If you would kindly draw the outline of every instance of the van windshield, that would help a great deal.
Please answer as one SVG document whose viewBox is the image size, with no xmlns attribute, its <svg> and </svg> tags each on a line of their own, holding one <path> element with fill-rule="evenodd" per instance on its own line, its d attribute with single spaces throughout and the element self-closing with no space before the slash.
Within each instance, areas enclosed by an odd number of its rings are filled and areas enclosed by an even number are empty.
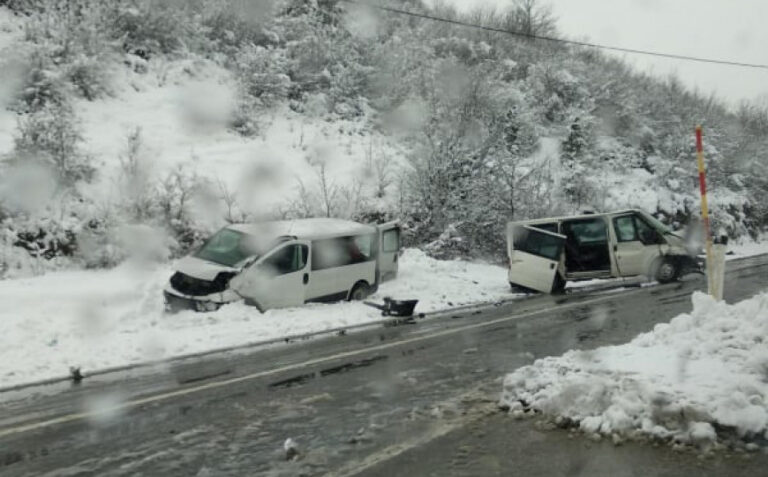
<svg viewBox="0 0 768 477">
<path fill-rule="evenodd" d="M 198 258 L 231 267 L 248 258 L 260 255 L 261 251 L 254 237 L 237 231 L 225 228 L 215 234 L 193 255 Z"/>
</svg>

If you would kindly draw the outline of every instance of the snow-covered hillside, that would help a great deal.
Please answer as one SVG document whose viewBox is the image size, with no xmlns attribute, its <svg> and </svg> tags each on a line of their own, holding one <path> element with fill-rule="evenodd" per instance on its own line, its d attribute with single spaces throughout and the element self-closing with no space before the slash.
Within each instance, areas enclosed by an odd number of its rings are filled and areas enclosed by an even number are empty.
<svg viewBox="0 0 768 477">
<path fill-rule="evenodd" d="M 167 237 L 162 255 L 180 256 L 222 223 L 270 217 L 339 216 L 367 221 L 400 218 L 406 226 L 406 240 L 439 256 L 503 258 L 503 222 L 577 211 L 639 206 L 680 227 L 698 212 L 692 130 L 697 122 L 705 125 L 713 221 L 733 236 L 757 235 L 766 224 L 765 111 L 751 104 L 734 112 L 715 100 L 686 90 L 677 80 L 648 77 L 615 60 L 564 46 L 551 47 L 424 22 L 406 23 L 401 16 L 359 10 L 337 1 L 278 0 L 250 6 L 237 1 L 116 3 L 86 0 L 76 12 L 66 2 L 18 1 L 0 7 L 0 169 L 0 277 L 21 276 L 57 268 L 114 266 L 131 254 L 122 239 L 124 227 L 146 226 Z M 393 5 L 419 11 L 430 8 L 414 0 L 387 0 Z M 512 10 L 513 15 L 485 17 L 489 25 L 525 20 Z M 439 5 L 432 13 L 445 16 L 459 15 Z M 555 23 L 541 26 L 556 35 Z"/>
<path fill-rule="evenodd" d="M 311 189 L 317 185 L 320 166 L 324 167 L 330 181 L 338 188 L 348 188 L 358 181 L 369 194 L 375 189 L 370 162 L 366 160 L 370 149 L 391 159 L 396 169 L 403 156 L 389 139 L 372 131 L 359 121 L 328 121 L 311 114 L 298 114 L 285 106 L 277 107 L 259 118 L 260 132 L 254 137 L 243 137 L 227 128 L 235 109 L 236 84 L 226 70 L 206 60 L 151 63 L 141 74 L 125 70 L 117 71 L 112 96 L 95 101 L 79 100 L 74 105 L 81 122 L 84 148 L 99 164 L 99 174 L 94 184 L 94 200 L 108 199 L 118 203 L 120 190 L 114 188 L 122 172 L 121 161 L 128 152 L 128 136 L 139 129 L 141 142 L 140 158 L 149 175 L 162 177 L 179 167 L 185 167 L 242 198 L 238 203 L 250 213 L 269 216 L 297 195 L 300 183 Z"/>
<path fill-rule="evenodd" d="M 12 150 L 14 133 L 16 128 L 16 115 L 7 108 L 17 86 L 15 75 L 11 74 L 13 68 L 9 61 L 14 44 L 19 41 L 22 36 L 23 21 L 14 16 L 10 10 L 4 7 L 0 7 L 0 157 Z"/>
</svg>

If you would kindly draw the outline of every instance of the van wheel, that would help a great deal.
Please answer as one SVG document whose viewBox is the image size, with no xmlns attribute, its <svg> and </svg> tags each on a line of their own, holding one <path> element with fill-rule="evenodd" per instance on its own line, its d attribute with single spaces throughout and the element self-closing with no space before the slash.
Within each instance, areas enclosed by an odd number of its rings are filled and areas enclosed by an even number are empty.
<svg viewBox="0 0 768 477">
<path fill-rule="evenodd" d="M 371 294 L 371 290 L 368 284 L 364 282 L 359 282 L 354 285 L 349 295 L 349 301 L 359 301 L 364 299 Z"/>
<path fill-rule="evenodd" d="M 665 259 L 660 262 L 656 271 L 655 277 L 658 282 L 663 284 L 672 282 L 677 280 L 679 272 L 679 268 L 676 262 L 670 259 Z"/>
</svg>

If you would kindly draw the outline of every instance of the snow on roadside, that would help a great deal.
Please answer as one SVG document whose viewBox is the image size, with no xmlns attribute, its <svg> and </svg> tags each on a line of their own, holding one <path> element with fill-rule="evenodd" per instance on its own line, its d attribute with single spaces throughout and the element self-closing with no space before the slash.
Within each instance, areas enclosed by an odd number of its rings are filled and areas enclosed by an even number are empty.
<svg viewBox="0 0 768 477">
<path fill-rule="evenodd" d="M 572 350 L 559 357 L 544 358 L 508 374 L 504 380 L 501 403 L 517 415 L 528 408 L 540 411 L 559 422 L 570 422 L 589 434 L 614 435 L 618 438 L 653 437 L 686 444 L 711 445 L 719 438 L 750 442 L 768 438 L 768 315 L 768 292 L 733 305 L 716 301 L 697 291 L 693 296 L 693 312 L 682 314 L 623 345 L 609 346 L 587 351 Z"/>
<path fill-rule="evenodd" d="M 426 312 L 474 303 L 496 301 L 511 297 L 506 268 L 479 263 L 475 263 L 458 260 L 444 261 L 430 258 L 423 251 L 416 249 L 406 249 L 401 258 L 398 279 L 384 283 L 374 298 L 388 296 L 398 299 L 420 299 L 416 312 Z"/>
<path fill-rule="evenodd" d="M 756 241 L 748 240 L 743 240 L 737 243 L 728 243 L 728 254 L 725 259 L 730 260 L 764 254 L 768 254 L 768 235 L 765 235 Z"/>
<path fill-rule="evenodd" d="M 379 311 L 360 303 L 314 304 L 296 308 L 268 311 L 262 315 L 254 308 L 236 302 L 212 313 L 183 312 L 171 315 L 163 313 L 162 288 L 173 269 L 165 266 L 149 270 L 125 264 L 113 270 L 56 272 L 33 278 L 0 281 L 0 377 L 0 387 L 66 375 L 70 366 L 80 366 L 84 372 L 116 366 L 278 338 L 286 336 L 372 322 L 382 318 Z M 401 258 L 399 278 L 382 285 L 378 294 L 370 299 L 379 302 L 384 295 L 399 299 L 416 298 L 420 300 L 416 312 L 427 312 L 464 304 L 503 299 L 512 296 L 506 284 L 506 269 L 497 266 L 457 261 L 436 261 L 418 250 L 408 249 Z"/>
</svg>

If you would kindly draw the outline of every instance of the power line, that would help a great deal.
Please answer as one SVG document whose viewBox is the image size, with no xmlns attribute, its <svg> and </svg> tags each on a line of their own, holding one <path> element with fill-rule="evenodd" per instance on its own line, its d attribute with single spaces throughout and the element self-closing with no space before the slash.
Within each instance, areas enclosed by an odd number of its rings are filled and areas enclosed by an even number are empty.
<svg viewBox="0 0 768 477">
<path fill-rule="evenodd" d="M 768 70 L 768 65 L 730 61 L 659 52 L 655 51 L 627 48 L 595 43 L 565 39 L 541 35 L 531 34 L 471 23 L 453 19 L 443 18 L 421 13 L 354 0 L 340 0 L 347 3 L 374 8 L 382 11 L 461 26 L 476 29 L 532 39 L 599 49 L 635 54 L 696 62 Z"/>
</svg>

